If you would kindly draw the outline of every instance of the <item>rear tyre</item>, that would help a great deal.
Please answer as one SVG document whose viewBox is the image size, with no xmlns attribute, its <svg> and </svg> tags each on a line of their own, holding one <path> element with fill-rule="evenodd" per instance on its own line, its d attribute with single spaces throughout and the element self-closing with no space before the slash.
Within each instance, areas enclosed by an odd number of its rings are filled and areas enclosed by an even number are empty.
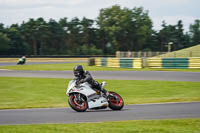
<svg viewBox="0 0 200 133">
<path fill-rule="evenodd" d="M 73 94 L 69 96 L 68 101 L 69 104 L 71 108 L 78 112 L 85 112 L 87 110 L 88 106 L 87 107 L 87 102 L 83 95 L 79 94 Z M 80 99 L 79 101 L 76 97 L 76 95 L 80 95 Z"/>
<path fill-rule="evenodd" d="M 109 92 L 108 101 L 109 105 L 109 109 L 110 108 L 113 110 L 121 110 L 123 108 L 124 104 L 124 102 L 121 96 L 118 94 L 114 92 Z"/>
</svg>

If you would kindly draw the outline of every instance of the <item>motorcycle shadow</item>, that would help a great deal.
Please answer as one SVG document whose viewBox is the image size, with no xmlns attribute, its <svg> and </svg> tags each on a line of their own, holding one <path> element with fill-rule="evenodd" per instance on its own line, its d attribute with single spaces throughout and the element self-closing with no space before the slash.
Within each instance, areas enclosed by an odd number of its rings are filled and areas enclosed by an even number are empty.
<svg viewBox="0 0 200 133">
<path fill-rule="evenodd" d="M 131 110 L 129 109 L 115 110 L 108 109 L 102 110 L 104 109 L 100 110 L 99 110 L 92 109 L 88 110 L 84 112 L 78 112 L 71 110 L 70 111 L 70 112 L 77 113 L 94 113 L 92 112 L 96 113 L 94 112 L 98 113 L 103 112 L 101 113 L 106 112 L 121 112 Z"/>
<path fill-rule="evenodd" d="M 102 110 L 98 109 L 100 110 L 91 109 L 86 111 L 87 112 L 113 112 L 126 111 L 130 109 L 115 110 L 107 109 L 100 109 Z"/>
</svg>

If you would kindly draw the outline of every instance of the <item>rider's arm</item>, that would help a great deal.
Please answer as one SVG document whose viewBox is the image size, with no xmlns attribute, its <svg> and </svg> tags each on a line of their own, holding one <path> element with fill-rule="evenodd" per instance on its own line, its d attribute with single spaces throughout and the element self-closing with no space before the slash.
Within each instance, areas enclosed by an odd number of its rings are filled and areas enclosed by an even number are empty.
<svg viewBox="0 0 200 133">
<path fill-rule="evenodd" d="M 94 79 L 92 77 L 91 74 L 87 71 L 85 71 L 85 78 L 82 80 L 85 82 L 89 82 Z"/>
<path fill-rule="evenodd" d="M 77 84 L 84 83 L 85 82 L 89 82 L 90 83 L 93 79 L 91 75 L 88 71 L 85 71 L 84 76 L 84 78 L 82 79 L 77 79 L 76 85 Z"/>
<path fill-rule="evenodd" d="M 87 71 L 85 71 L 84 76 L 86 78 L 80 79 L 81 80 L 77 81 L 77 85 L 78 84 L 86 82 L 89 82 L 94 79 L 92 78 L 91 74 Z"/>
</svg>

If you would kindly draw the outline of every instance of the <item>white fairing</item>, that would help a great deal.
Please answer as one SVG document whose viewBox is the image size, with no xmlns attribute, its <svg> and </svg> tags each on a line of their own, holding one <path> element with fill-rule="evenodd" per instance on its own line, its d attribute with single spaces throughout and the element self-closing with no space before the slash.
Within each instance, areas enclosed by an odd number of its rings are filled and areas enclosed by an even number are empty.
<svg viewBox="0 0 200 133">
<path fill-rule="evenodd" d="M 68 85 L 68 88 L 66 93 L 67 93 L 68 96 L 70 93 L 77 92 L 85 95 L 86 96 L 93 95 L 91 94 L 96 94 L 96 90 L 95 92 L 94 90 L 90 88 L 89 84 L 86 82 L 82 84 L 80 84 L 77 88 L 76 85 L 76 81 L 75 80 L 71 80 Z"/>
<path fill-rule="evenodd" d="M 100 95 L 97 95 L 96 91 L 93 90 L 87 82 L 83 83 L 78 86 L 76 86 L 76 80 L 71 80 L 68 85 L 68 87 L 66 93 L 68 96 L 72 93 L 80 93 L 86 96 L 88 104 L 88 108 L 91 109 L 91 108 L 95 108 L 103 106 L 108 106 L 108 102 L 107 99 Z"/>
</svg>

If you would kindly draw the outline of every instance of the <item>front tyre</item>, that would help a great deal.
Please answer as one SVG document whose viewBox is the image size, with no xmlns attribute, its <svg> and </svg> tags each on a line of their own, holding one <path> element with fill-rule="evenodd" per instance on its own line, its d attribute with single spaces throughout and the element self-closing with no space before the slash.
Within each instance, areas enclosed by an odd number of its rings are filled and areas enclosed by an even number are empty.
<svg viewBox="0 0 200 133">
<path fill-rule="evenodd" d="M 124 104 L 124 102 L 121 96 L 118 94 L 114 92 L 109 92 L 108 101 L 109 105 L 109 109 L 110 108 L 113 110 L 121 110 L 123 108 Z"/>
<path fill-rule="evenodd" d="M 68 101 L 69 104 L 71 108 L 78 112 L 85 112 L 87 110 L 88 106 L 87 107 L 87 102 L 83 95 L 79 94 L 73 94 L 69 96 Z M 77 98 L 78 97 L 80 98 Z"/>
</svg>

